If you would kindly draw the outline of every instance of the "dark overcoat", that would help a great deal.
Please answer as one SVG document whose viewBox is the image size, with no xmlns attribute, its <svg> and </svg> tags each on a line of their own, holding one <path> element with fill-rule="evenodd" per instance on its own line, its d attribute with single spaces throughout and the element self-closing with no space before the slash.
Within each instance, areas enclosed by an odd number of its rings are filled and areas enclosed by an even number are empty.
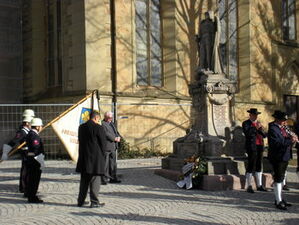
<svg viewBox="0 0 299 225">
<path fill-rule="evenodd" d="M 252 126 L 252 121 L 249 119 L 242 123 L 243 132 L 245 136 L 245 144 L 246 152 L 255 151 L 256 151 L 256 135 L 258 134 L 262 135 L 263 138 L 267 137 L 266 136 L 265 132 L 264 132 L 261 130 L 257 130 L 256 127 Z"/>
<path fill-rule="evenodd" d="M 291 150 L 292 142 L 290 138 L 291 137 L 284 137 L 282 134 L 280 127 L 276 123 L 272 122 L 273 123 L 269 123 L 268 138 L 268 143 L 269 147 L 268 152 L 268 159 L 272 162 L 281 162 L 290 160 L 291 156 Z"/>
<path fill-rule="evenodd" d="M 106 141 L 107 143 L 106 148 L 108 152 L 115 151 L 118 147 L 118 142 L 115 142 L 115 138 L 118 137 L 120 137 L 120 135 L 117 130 L 113 122 L 110 122 L 102 121 L 102 126 L 104 127 L 106 136 Z"/>
<path fill-rule="evenodd" d="M 105 132 L 102 126 L 98 124 L 91 120 L 90 120 L 85 123 L 80 125 L 78 134 L 79 144 L 79 155 L 76 170 L 76 172 L 85 173 L 95 175 L 104 175 L 105 171 L 105 155 L 106 147 Z"/>
</svg>

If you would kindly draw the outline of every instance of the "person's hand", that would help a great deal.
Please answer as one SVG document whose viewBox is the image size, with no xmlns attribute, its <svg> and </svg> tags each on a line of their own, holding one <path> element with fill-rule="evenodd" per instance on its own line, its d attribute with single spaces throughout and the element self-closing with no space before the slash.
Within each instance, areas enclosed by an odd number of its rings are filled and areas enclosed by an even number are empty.
<svg viewBox="0 0 299 225">
<path fill-rule="evenodd" d="M 262 124 L 259 122 L 257 122 L 256 127 L 259 131 L 260 128 L 262 131 L 263 127 Z"/>
<path fill-rule="evenodd" d="M 115 142 L 120 142 L 120 137 L 115 137 Z"/>
<path fill-rule="evenodd" d="M 293 143 L 298 142 L 298 137 L 294 136 L 291 136 L 291 140 Z"/>
</svg>

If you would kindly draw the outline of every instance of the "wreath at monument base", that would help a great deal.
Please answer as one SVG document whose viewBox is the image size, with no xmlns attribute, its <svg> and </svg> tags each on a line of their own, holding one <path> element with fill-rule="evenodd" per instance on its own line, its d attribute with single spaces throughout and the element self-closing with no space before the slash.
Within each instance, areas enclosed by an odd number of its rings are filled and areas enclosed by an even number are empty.
<svg viewBox="0 0 299 225">
<path fill-rule="evenodd" d="M 205 159 L 199 156 L 192 155 L 191 157 L 184 159 L 184 166 L 182 167 L 182 171 L 183 175 L 179 178 L 181 178 L 179 182 L 177 182 L 177 186 L 181 188 L 191 189 L 192 188 L 199 188 L 202 181 L 202 176 L 207 173 L 207 163 Z"/>
</svg>

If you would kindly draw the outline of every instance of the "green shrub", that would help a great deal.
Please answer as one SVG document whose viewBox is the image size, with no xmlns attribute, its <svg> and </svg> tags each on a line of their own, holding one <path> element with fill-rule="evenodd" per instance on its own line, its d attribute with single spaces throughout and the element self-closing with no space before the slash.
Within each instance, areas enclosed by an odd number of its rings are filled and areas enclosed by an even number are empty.
<svg viewBox="0 0 299 225">
<path fill-rule="evenodd" d="M 157 157 L 162 156 L 166 156 L 170 153 L 163 153 L 160 151 L 147 148 L 143 148 L 141 149 L 137 147 L 131 147 L 129 143 L 126 140 L 122 139 L 121 140 L 118 151 L 118 158 L 121 159 L 143 158 Z"/>
</svg>

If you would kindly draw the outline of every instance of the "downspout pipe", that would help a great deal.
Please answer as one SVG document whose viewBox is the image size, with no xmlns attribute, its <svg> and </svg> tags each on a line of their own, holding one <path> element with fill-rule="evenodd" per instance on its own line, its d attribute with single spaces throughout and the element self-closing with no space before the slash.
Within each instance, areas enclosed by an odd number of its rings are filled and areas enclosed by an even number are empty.
<svg viewBox="0 0 299 225">
<path fill-rule="evenodd" d="M 110 17 L 111 23 L 110 27 L 111 37 L 111 67 L 112 93 L 113 113 L 114 117 L 114 121 L 116 124 L 117 127 L 117 74 L 116 55 L 116 32 L 115 13 L 115 0 L 110 0 Z"/>
</svg>

